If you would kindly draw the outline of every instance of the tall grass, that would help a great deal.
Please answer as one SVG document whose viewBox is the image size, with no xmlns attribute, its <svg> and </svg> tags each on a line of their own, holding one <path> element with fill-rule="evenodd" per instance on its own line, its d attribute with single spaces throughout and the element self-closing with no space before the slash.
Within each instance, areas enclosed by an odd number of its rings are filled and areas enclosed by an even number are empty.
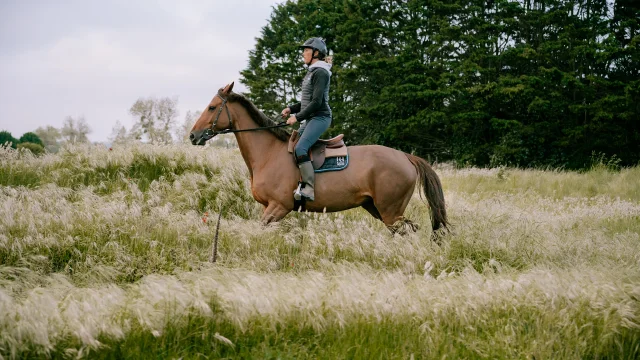
<svg viewBox="0 0 640 360">
<path fill-rule="evenodd" d="M 428 209 L 416 194 L 405 215 L 423 225 L 419 232 L 405 237 L 391 236 L 383 225 L 360 209 L 334 214 L 290 214 L 280 223 L 263 228 L 258 221 L 262 208 L 251 197 L 247 171 L 237 149 L 178 146 L 137 146 L 109 149 L 89 146 L 64 148 L 59 154 L 35 157 L 9 149 L 0 149 L 0 355 L 9 358 L 34 357 L 144 358 L 206 356 L 240 358 L 478 358 L 631 358 L 640 356 L 640 198 L 639 167 L 615 171 L 603 166 L 581 173 L 552 170 L 438 168 L 454 230 L 438 246 L 430 240 Z M 222 211 L 218 264 L 208 263 L 217 212 Z"/>
</svg>

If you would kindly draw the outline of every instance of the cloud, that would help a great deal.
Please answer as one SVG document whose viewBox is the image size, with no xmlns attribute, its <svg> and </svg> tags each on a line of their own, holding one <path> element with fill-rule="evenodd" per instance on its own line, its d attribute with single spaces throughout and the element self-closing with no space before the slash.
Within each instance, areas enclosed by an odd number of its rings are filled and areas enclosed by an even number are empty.
<svg viewBox="0 0 640 360">
<path fill-rule="evenodd" d="M 94 131 L 89 138 L 94 141 L 105 141 L 117 119 L 129 126 L 131 120 L 128 109 L 138 97 L 155 96 L 179 96 L 181 117 L 188 111 L 203 108 L 220 86 L 239 78 L 239 71 L 246 67 L 248 56 L 262 27 L 267 23 L 274 1 L 238 1 L 234 2 L 188 1 L 177 2 L 161 0 L 131 3 L 118 1 L 102 3 L 96 11 L 94 3 L 68 1 L 54 6 L 30 2 L 12 6 L 2 5 L 0 21 L 7 20 L 0 27 L 0 98 L 0 128 L 9 130 L 17 136 L 45 125 L 61 126 L 65 116 L 84 115 Z"/>
</svg>

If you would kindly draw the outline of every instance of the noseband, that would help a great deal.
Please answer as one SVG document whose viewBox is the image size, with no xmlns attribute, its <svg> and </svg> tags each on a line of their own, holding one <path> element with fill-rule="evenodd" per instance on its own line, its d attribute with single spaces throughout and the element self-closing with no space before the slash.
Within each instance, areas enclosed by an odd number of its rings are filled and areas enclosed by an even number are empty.
<svg viewBox="0 0 640 360">
<path fill-rule="evenodd" d="M 233 125 L 233 121 L 231 115 L 227 106 L 227 98 L 222 97 L 220 94 L 215 95 L 219 97 L 223 100 L 219 108 L 215 119 L 211 127 L 211 128 L 205 130 L 203 137 L 205 140 L 209 140 L 219 134 L 228 132 L 232 132 Z M 223 131 L 218 131 L 214 130 L 216 126 L 220 116 L 223 109 L 226 109 L 227 114 L 230 124 L 228 128 L 221 130 Z"/>
</svg>

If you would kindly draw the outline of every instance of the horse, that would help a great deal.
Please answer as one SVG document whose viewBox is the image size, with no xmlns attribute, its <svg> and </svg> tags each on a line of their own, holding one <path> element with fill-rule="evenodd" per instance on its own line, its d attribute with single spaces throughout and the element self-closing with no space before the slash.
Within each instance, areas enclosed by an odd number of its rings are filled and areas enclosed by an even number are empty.
<svg viewBox="0 0 640 360">
<path fill-rule="evenodd" d="M 446 213 L 444 196 L 440 179 L 427 161 L 419 157 L 380 145 L 348 146 L 349 161 L 345 170 L 316 173 L 315 200 L 306 202 L 306 212 L 336 212 L 358 207 L 362 207 L 375 218 L 383 222 L 392 233 L 407 234 L 407 229 L 416 232 L 419 226 L 403 216 L 417 184 L 425 195 L 430 208 L 432 230 L 447 229 L 449 224 Z M 297 188 L 300 172 L 288 150 L 289 131 L 266 116 L 246 96 L 232 92 L 234 82 L 218 90 L 190 131 L 190 140 L 193 145 L 204 145 L 206 141 L 221 133 L 234 133 L 242 156 L 249 172 L 253 198 L 264 207 L 261 221 L 264 226 L 280 220 L 294 209 L 293 189 Z"/>
</svg>

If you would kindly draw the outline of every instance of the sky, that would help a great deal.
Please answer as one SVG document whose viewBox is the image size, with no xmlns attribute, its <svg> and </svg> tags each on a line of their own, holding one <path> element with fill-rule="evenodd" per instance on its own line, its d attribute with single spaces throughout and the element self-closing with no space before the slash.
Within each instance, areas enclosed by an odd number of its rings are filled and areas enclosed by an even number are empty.
<svg viewBox="0 0 640 360">
<path fill-rule="evenodd" d="M 234 92 L 247 90 L 239 81 L 240 71 L 248 65 L 248 53 L 253 48 L 263 26 L 267 25 L 273 6 L 280 2 L 275 0 L 135 0 L 56 0 L 0 0 L 0 130 L 8 130 L 16 138 L 41 126 L 51 125 L 60 128 L 67 116 L 84 116 L 93 131 L 88 135 L 91 141 L 107 141 L 117 120 L 129 129 L 134 122 L 128 108 L 140 97 L 178 97 L 179 116 L 177 123 L 182 124 L 187 110 L 203 110 L 220 87 L 235 81 Z"/>
</svg>

